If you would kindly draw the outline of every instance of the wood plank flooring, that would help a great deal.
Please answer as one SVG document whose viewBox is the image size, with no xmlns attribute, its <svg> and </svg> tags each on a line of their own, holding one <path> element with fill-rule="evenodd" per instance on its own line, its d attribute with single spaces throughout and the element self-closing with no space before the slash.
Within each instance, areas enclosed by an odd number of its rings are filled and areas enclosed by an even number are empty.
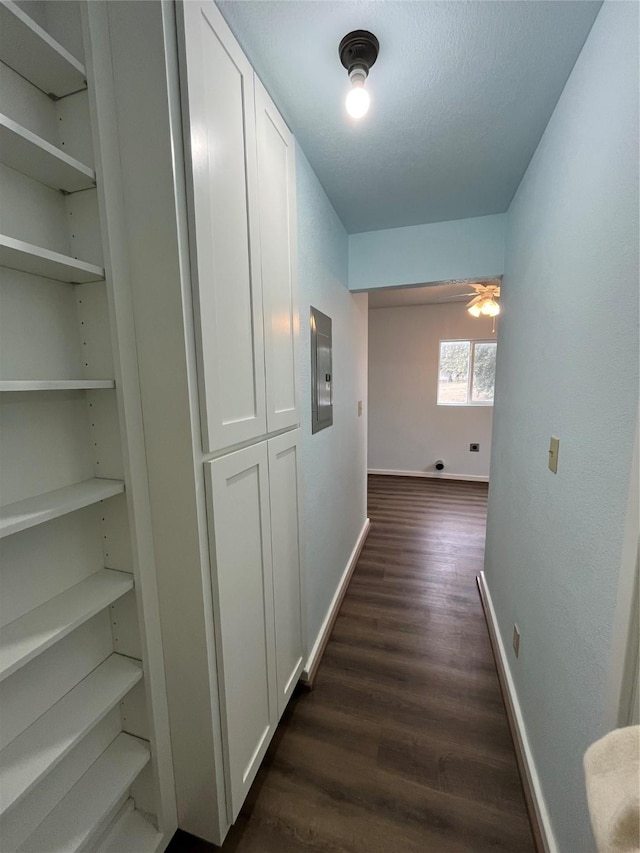
<svg viewBox="0 0 640 853">
<path fill-rule="evenodd" d="M 222 848 L 225 853 L 481 853 L 533 853 L 534 848 L 515 758 L 475 581 L 483 562 L 487 484 L 411 478 L 369 476 L 370 532 L 346 595 L 312 692 L 301 691 L 291 701 L 241 814 Z M 202 853 L 219 849 L 179 832 L 169 847 L 170 853 Z"/>
</svg>

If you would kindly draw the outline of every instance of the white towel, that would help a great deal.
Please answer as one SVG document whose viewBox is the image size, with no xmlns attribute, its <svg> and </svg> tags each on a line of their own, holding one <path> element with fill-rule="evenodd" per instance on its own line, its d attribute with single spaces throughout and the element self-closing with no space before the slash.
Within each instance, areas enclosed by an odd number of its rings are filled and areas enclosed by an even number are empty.
<svg viewBox="0 0 640 853">
<path fill-rule="evenodd" d="M 587 796 L 592 826 L 599 853 L 640 853 L 640 726 L 614 730 L 589 747 L 584 758 Z"/>
</svg>

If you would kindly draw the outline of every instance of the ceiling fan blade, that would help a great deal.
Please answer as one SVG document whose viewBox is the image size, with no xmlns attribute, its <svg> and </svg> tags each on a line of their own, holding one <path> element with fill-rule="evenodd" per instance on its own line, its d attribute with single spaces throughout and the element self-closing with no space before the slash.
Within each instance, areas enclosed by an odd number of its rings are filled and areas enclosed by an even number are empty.
<svg viewBox="0 0 640 853">
<path fill-rule="evenodd" d="M 468 302 L 466 306 L 467 308 L 471 307 L 481 301 L 485 298 L 484 294 L 480 293 L 478 293 L 472 300 Z"/>
<path fill-rule="evenodd" d="M 467 293 L 459 294 L 445 297 L 441 297 L 436 300 L 436 302 L 443 302 L 456 300 L 459 301 L 469 296 L 473 296 L 475 294 Z"/>
</svg>

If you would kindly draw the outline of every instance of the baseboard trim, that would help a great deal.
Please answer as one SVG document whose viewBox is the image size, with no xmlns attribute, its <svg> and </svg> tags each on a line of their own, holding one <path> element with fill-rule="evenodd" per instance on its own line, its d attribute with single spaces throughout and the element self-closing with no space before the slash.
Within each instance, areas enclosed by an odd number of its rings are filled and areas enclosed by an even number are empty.
<svg viewBox="0 0 640 853">
<path fill-rule="evenodd" d="M 489 482 L 489 477 L 485 475 L 467 475 L 448 473 L 398 470 L 386 469 L 369 469 L 368 474 L 409 477 L 428 478 L 465 481 L 480 482 Z"/>
<path fill-rule="evenodd" d="M 370 526 L 370 519 L 366 518 L 364 524 L 344 570 L 326 615 L 301 674 L 300 681 L 305 687 L 311 689 L 315 681 L 320 663 L 349 583 L 368 534 Z"/>
<path fill-rule="evenodd" d="M 504 704 L 515 751 L 534 841 L 537 853 L 558 853 L 558 848 L 551 825 L 538 774 L 529 744 L 523 716 L 512 677 L 505 648 L 498 627 L 494 608 L 484 571 L 477 576 L 477 584 L 486 622 Z"/>
</svg>

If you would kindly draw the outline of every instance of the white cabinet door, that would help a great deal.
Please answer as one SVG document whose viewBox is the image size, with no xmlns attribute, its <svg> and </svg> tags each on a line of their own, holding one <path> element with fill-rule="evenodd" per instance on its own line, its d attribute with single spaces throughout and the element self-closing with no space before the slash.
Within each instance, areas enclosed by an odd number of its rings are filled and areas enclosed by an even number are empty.
<svg viewBox="0 0 640 853">
<path fill-rule="evenodd" d="M 208 475 L 208 489 L 213 595 L 219 645 L 219 677 L 229 813 L 230 822 L 235 820 L 274 732 L 278 722 L 275 665 L 275 652 L 267 445 L 263 442 L 205 464 Z"/>
<path fill-rule="evenodd" d="M 303 667 L 305 645 L 302 614 L 300 529 L 299 450 L 300 430 L 293 430 L 268 441 L 270 502 L 271 506 L 273 573 L 278 711 L 281 715 L 295 687 Z"/>
<path fill-rule="evenodd" d="M 181 53 L 183 102 L 188 136 L 186 141 L 194 303 L 199 353 L 199 374 L 204 450 L 209 453 L 263 435 L 266 431 L 263 328 L 259 244 L 257 177 L 253 71 L 212 0 L 192 0 L 177 5 L 183 16 Z"/>
<path fill-rule="evenodd" d="M 297 425 L 299 421 L 296 397 L 295 354 L 298 320 L 296 293 L 295 223 L 295 155 L 293 138 L 259 80 L 255 77 L 255 97 L 260 215 L 261 265 L 262 273 L 267 403 L 267 427 L 270 432 Z"/>
</svg>

